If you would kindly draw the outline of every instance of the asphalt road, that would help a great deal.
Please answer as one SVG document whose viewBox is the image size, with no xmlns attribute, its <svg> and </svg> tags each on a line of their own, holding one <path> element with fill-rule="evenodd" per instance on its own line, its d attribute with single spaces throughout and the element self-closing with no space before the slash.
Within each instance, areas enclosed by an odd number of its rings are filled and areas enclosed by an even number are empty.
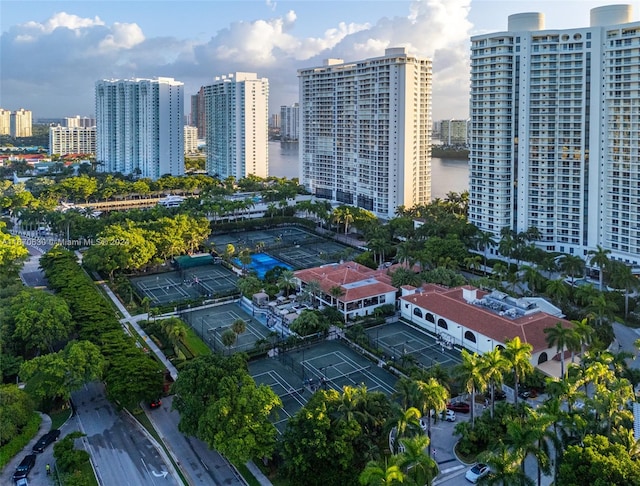
<svg viewBox="0 0 640 486">
<path fill-rule="evenodd" d="M 227 460 L 214 450 L 210 450 L 206 444 L 198 439 L 186 436 L 178 430 L 179 413 L 171 410 L 173 396 L 163 398 L 161 407 L 146 412 L 152 421 L 161 437 L 174 456 L 178 458 L 182 472 L 189 478 L 191 485 L 246 485 Z"/>
<path fill-rule="evenodd" d="M 175 485 L 182 484 L 171 475 L 173 468 L 160 454 L 157 448 L 130 416 L 123 412 L 118 412 L 106 398 L 102 383 L 90 383 L 71 395 L 76 409 L 79 429 L 87 435 L 83 440 L 86 449 L 91 454 L 95 470 L 100 484 L 105 486 L 114 485 L 146 486 L 151 485 Z"/>
</svg>

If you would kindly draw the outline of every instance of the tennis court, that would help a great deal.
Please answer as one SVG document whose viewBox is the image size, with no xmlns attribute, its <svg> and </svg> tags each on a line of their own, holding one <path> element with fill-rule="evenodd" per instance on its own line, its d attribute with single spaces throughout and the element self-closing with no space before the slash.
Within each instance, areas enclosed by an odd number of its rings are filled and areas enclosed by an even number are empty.
<svg viewBox="0 0 640 486">
<path fill-rule="evenodd" d="M 414 360 L 425 368 L 438 364 L 444 367 L 452 367 L 461 362 L 458 351 L 454 350 L 452 344 L 441 338 L 435 337 L 418 329 L 401 322 L 397 322 L 370 328 L 366 330 L 371 345 L 383 352 L 388 361 L 397 361 L 401 363 L 409 359 Z"/>
<path fill-rule="evenodd" d="M 360 254 L 360 250 L 323 238 L 318 235 L 297 227 L 291 226 L 264 230 L 240 232 L 213 236 L 210 239 L 219 253 L 223 253 L 228 244 L 233 244 L 237 254 L 244 249 L 248 249 L 253 252 L 267 254 L 291 266 L 296 270 L 316 267 L 331 262 L 337 262 L 341 260 L 349 260 Z"/>
<path fill-rule="evenodd" d="M 331 388 L 342 392 L 342 387 L 366 385 L 369 391 L 375 390 L 390 395 L 394 392 L 394 386 L 397 380 L 395 376 L 366 359 L 340 341 L 324 341 L 306 347 L 280 354 L 278 358 L 266 358 L 249 362 L 249 371 L 256 383 L 269 385 L 283 402 L 282 410 L 272 420 L 281 434 L 285 429 L 287 420 L 301 409 L 317 390 Z"/>
<path fill-rule="evenodd" d="M 147 297 L 151 300 L 153 305 L 161 305 L 196 299 L 200 297 L 213 297 L 226 295 L 235 290 L 238 277 L 231 271 L 220 265 L 206 265 L 158 274 L 131 278 L 130 281 L 141 297 Z"/>
<path fill-rule="evenodd" d="M 148 297 L 156 305 L 160 305 L 196 298 L 201 295 L 197 289 L 185 286 L 182 280 L 177 272 L 168 272 L 163 274 L 132 278 L 130 282 L 142 297 Z"/>
<path fill-rule="evenodd" d="M 309 347 L 280 354 L 279 360 L 302 380 L 302 384 L 308 391 L 313 392 L 321 388 L 342 391 L 344 386 L 356 386 L 365 385 L 369 391 L 380 391 L 388 395 L 394 393 L 394 386 L 397 378 L 348 347 L 338 341 L 327 341 Z"/>
<path fill-rule="evenodd" d="M 237 303 L 232 303 L 201 309 L 183 310 L 180 315 L 210 347 L 214 351 L 229 354 L 248 351 L 254 348 L 257 341 L 268 338 L 270 330 L 256 319 L 246 312 Z M 222 334 L 231 328 L 233 323 L 239 319 L 245 323 L 246 329 L 244 333 L 237 335 L 235 343 L 230 346 L 225 345 L 222 340 Z"/>
<path fill-rule="evenodd" d="M 275 394 L 279 396 L 282 402 L 282 406 L 276 416 L 272 417 L 272 421 L 279 432 L 283 433 L 286 427 L 288 420 L 293 416 L 305 405 L 308 400 L 309 394 L 299 383 L 297 389 L 293 384 L 288 382 L 277 370 L 269 370 L 252 376 L 258 385 L 264 384 L 270 387 Z"/>
</svg>

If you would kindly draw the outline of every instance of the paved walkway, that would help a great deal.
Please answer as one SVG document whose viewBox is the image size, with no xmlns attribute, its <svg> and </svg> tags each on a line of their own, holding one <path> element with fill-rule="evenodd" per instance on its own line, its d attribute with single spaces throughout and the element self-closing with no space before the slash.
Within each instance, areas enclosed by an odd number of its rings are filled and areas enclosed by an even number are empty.
<svg viewBox="0 0 640 486">
<path fill-rule="evenodd" d="M 177 379 L 178 373 L 176 368 L 165 356 L 152 339 L 150 339 L 138 322 L 149 319 L 147 313 L 132 316 L 126 308 L 106 283 L 98 283 L 119 310 L 124 317 L 120 322 L 124 327 L 127 323 L 133 327 L 140 337 L 142 337 L 149 349 L 155 353 L 172 376 L 173 380 Z M 251 460 L 246 465 L 246 466 L 262 486 L 273 486 L 269 480 Z M 148 414 L 150 421 L 154 423 L 153 414 Z M 175 463 L 179 464 L 179 459 L 173 454 Z M 99 280 L 99 275 L 95 277 Z"/>
</svg>

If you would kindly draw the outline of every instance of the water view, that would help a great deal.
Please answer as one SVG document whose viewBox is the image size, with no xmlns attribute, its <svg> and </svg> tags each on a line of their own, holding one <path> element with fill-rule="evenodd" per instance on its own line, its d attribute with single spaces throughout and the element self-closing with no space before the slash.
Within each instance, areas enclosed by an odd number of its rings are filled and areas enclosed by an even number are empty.
<svg viewBox="0 0 640 486">
<path fill-rule="evenodd" d="M 444 199 L 447 193 L 451 191 L 459 193 L 469 189 L 469 174 L 468 161 L 463 159 L 437 158 L 432 158 L 432 182 L 431 193 L 433 199 L 438 198 Z M 299 178 L 299 165 L 297 145 L 281 146 L 280 142 L 273 141 L 269 143 L 269 175 L 278 177 L 295 178 Z"/>
</svg>

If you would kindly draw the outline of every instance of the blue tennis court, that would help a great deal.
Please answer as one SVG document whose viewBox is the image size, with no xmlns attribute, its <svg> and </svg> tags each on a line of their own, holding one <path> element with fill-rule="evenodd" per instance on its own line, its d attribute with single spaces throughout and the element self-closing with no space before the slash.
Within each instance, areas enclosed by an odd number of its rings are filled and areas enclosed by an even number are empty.
<svg viewBox="0 0 640 486">
<path fill-rule="evenodd" d="M 278 266 L 283 267 L 289 270 L 293 270 L 292 266 L 283 262 L 264 253 L 251 254 L 251 263 L 247 266 L 256 272 L 257 276 L 261 279 L 263 279 L 266 272 Z M 235 263 L 241 266 L 240 260 L 236 259 Z"/>
</svg>

